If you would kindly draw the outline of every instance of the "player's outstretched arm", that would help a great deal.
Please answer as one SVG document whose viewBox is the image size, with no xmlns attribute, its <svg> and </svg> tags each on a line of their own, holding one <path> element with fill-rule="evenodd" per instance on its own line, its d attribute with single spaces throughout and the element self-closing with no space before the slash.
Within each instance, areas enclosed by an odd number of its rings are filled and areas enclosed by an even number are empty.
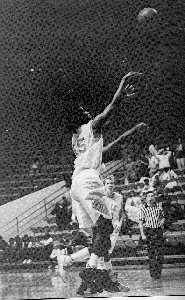
<svg viewBox="0 0 185 300">
<path fill-rule="evenodd" d="M 125 132 L 121 135 L 115 140 L 107 145 L 108 146 L 103 147 L 103 152 L 108 151 L 110 148 L 116 144 L 122 139 L 133 133 L 134 131 L 141 128 L 146 127 L 148 128 L 146 124 L 142 122 L 138 124 L 129 130 Z"/>
<path fill-rule="evenodd" d="M 127 78 L 131 76 L 138 76 L 142 73 L 130 71 L 132 72 L 127 73 L 122 79 L 116 92 L 111 102 L 105 109 L 102 113 L 95 117 L 92 124 L 92 129 L 94 129 L 94 130 L 104 124 L 109 116 L 120 96 L 123 90 L 124 90 L 125 95 L 129 97 L 130 96 L 134 95 L 134 87 L 131 85 L 125 83 L 126 79 Z"/>
</svg>

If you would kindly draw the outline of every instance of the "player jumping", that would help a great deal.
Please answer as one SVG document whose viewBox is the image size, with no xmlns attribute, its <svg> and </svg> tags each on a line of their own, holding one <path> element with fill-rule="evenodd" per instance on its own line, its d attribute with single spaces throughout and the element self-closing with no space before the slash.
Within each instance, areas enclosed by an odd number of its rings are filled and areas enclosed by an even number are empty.
<svg viewBox="0 0 185 300">
<path fill-rule="evenodd" d="M 81 108 L 76 116 L 75 114 L 76 121 L 73 130 L 72 145 L 76 158 L 74 164 L 74 170 L 72 178 L 71 195 L 73 204 L 75 204 L 75 214 L 78 220 L 79 227 L 84 229 L 93 235 L 92 244 L 91 249 L 85 248 L 71 255 L 72 256 L 61 257 L 59 269 L 61 276 L 63 273 L 63 266 L 71 265 L 74 262 L 89 258 L 86 269 L 82 274 L 81 278 L 89 279 L 89 283 L 91 286 L 91 292 L 99 292 L 103 289 L 107 290 L 106 286 L 113 291 L 120 291 L 117 284 L 113 283 L 107 273 L 98 273 L 100 272 L 97 268 L 100 257 L 104 257 L 105 261 L 109 261 L 110 259 L 108 252 L 111 246 L 110 237 L 113 231 L 112 220 L 112 216 L 106 204 L 105 198 L 106 194 L 105 188 L 102 180 L 100 176 L 100 172 L 102 161 L 102 152 L 107 150 L 122 138 L 133 132 L 137 128 L 141 127 L 146 124 L 142 123 L 136 126 L 106 147 L 103 149 L 103 143 L 102 128 L 111 114 L 113 110 L 120 100 L 122 91 L 124 91 L 126 97 L 134 94 L 134 88 L 132 85 L 126 84 L 126 79 L 131 76 L 139 76 L 139 72 L 130 72 L 123 77 L 111 103 L 107 106 L 103 112 L 93 119 L 92 119 L 88 112 L 86 112 Z M 107 233 L 107 237 L 102 245 L 102 231 Z M 98 275 L 100 285 L 97 287 L 95 283 Z M 80 289 L 79 294 L 84 294 Z M 84 290 L 87 288 L 84 285 Z"/>
</svg>

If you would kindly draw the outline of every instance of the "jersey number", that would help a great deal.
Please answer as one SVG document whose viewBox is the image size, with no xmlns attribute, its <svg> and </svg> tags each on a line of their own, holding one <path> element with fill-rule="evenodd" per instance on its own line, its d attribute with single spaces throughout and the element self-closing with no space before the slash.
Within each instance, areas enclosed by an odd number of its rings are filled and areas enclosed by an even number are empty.
<svg viewBox="0 0 185 300">
<path fill-rule="evenodd" d="M 79 138 L 81 139 L 77 139 L 77 145 L 79 153 L 83 153 L 86 152 L 86 144 L 84 142 L 85 139 L 83 138 Z"/>
</svg>

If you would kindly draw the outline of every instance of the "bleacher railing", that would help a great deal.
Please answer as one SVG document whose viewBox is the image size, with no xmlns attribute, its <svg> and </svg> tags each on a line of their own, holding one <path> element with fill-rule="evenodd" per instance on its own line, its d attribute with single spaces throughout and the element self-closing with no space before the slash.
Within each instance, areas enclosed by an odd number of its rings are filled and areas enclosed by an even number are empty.
<svg viewBox="0 0 185 300">
<path fill-rule="evenodd" d="M 22 213 L 17 216 L 1 227 L 1 233 L 3 236 L 10 237 L 17 235 L 21 236 L 24 233 L 29 232 L 30 228 L 41 222 L 46 218 L 52 209 L 55 203 L 60 201 L 68 189 L 66 187 L 65 182 L 64 182 L 61 187 L 56 190 L 48 195 L 32 206 L 30 207 Z"/>
</svg>

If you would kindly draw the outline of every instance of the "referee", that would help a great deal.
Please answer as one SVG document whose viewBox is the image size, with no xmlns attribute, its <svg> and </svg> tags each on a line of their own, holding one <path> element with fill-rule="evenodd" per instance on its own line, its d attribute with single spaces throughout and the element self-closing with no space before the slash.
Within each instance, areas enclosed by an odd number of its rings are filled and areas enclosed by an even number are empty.
<svg viewBox="0 0 185 300">
<path fill-rule="evenodd" d="M 146 205 L 143 205 L 140 211 L 139 218 L 139 225 L 142 239 L 146 241 L 148 253 L 149 263 L 150 276 L 155 279 L 159 279 L 161 276 L 163 260 L 164 260 L 164 245 L 163 232 L 162 228 L 164 223 L 164 213 L 162 209 L 157 202 L 155 195 L 153 191 L 149 191 L 146 195 Z"/>
</svg>

